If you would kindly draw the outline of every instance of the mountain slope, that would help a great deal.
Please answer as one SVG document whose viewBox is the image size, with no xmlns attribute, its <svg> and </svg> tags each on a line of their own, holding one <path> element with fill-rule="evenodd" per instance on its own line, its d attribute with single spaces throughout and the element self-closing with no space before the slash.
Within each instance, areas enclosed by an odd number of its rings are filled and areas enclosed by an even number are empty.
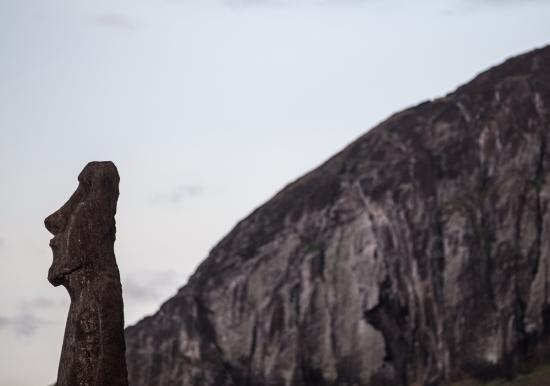
<svg viewBox="0 0 550 386">
<path fill-rule="evenodd" d="M 126 330 L 130 382 L 132 386 L 213 385 L 293 385 L 437 385 L 464 378 L 510 376 L 550 358 L 549 266 L 550 262 L 550 215 L 547 211 L 550 198 L 550 141 L 550 46 L 509 60 L 482 74 L 450 95 L 398 113 L 367 133 L 317 169 L 288 186 L 241 222 L 220 242 L 177 295 L 165 303 L 158 312 Z"/>
</svg>

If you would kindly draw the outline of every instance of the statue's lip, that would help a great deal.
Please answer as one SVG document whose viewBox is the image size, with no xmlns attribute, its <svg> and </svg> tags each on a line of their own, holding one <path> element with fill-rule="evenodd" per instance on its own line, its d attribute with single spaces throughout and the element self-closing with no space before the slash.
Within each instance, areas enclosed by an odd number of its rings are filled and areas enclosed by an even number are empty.
<svg viewBox="0 0 550 386">
<path fill-rule="evenodd" d="M 55 235 L 54 237 L 50 239 L 49 244 L 49 246 L 53 249 L 57 247 L 58 247 L 59 239 L 58 235 Z"/>
</svg>

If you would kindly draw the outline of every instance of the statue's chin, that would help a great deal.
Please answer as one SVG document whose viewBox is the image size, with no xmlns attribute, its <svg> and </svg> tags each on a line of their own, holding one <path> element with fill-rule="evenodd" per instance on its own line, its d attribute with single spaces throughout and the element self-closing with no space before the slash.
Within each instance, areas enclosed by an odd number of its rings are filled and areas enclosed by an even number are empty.
<svg viewBox="0 0 550 386">
<path fill-rule="evenodd" d="M 48 275 L 48 281 L 55 287 L 59 286 L 59 285 L 63 284 L 64 275 Z"/>
<path fill-rule="evenodd" d="M 73 272 L 79 271 L 82 267 L 81 263 L 73 267 L 67 267 L 61 270 L 57 269 L 50 268 L 48 275 L 48 280 L 52 285 L 56 287 L 60 285 L 64 285 L 68 283 L 69 277 Z"/>
</svg>

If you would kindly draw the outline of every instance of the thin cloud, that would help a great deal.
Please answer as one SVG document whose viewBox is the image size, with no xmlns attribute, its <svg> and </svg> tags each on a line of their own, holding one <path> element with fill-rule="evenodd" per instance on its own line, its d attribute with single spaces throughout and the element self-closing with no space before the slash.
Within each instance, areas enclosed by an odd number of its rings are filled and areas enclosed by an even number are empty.
<svg viewBox="0 0 550 386">
<path fill-rule="evenodd" d="M 182 185 L 177 187 L 170 192 L 162 194 L 158 194 L 151 199 L 152 203 L 159 204 L 176 204 L 187 198 L 193 198 L 203 196 L 206 192 L 207 189 L 203 186 L 195 184 L 189 185 Z"/>
<path fill-rule="evenodd" d="M 493 6 L 498 7 L 515 6 L 519 6 L 539 4 L 546 4 L 550 3 L 550 0 L 481 0 L 483 1 L 475 0 L 462 0 L 462 5 L 472 7 L 470 8 L 485 7 L 489 7 Z"/>
<path fill-rule="evenodd" d="M 212 0 L 207 2 L 207 4 L 214 5 L 219 5 L 237 9 L 241 8 L 264 7 L 268 6 L 271 7 L 282 7 L 286 8 L 296 6 L 323 6 L 334 5 L 338 6 L 343 5 L 358 5 L 379 4 L 383 4 L 384 2 L 380 0 L 297 0 L 299 1 L 293 0 Z M 164 0 L 168 3 L 177 4 L 189 4 L 194 0 Z M 205 0 L 197 3 L 205 4 Z"/>
<path fill-rule="evenodd" d="M 212 0 L 207 2 L 208 4 L 219 5 L 235 8 L 244 8 L 264 6 L 280 6 L 284 7 L 301 6 L 357 6 L 376 5 L 399 4 L 399 2 L 394 0 L 387 1 L 377 0 L 293 0 Z M 456 3 L 476 5 L 494 5 L 498 6 L 513 5 L 520 5 L 538 3 L 550 3 L 550 0 L 466 0 L 462 0 Z M 193 2 L 193 0 L 165 0 L 165 2 L 175 4 L 187 4 Z M 204 4 L 206 2 L 202 1 L 200 3 Z"/>
<path fill-rule="evenodd" d="M 123 294 L 125 298 L 127 298 L 138 301 L 152 301 L 159 300 L 164 295 L 164 291 L 176 285 L 177 281 L 177 274 L 173 271 L 158 271 L 156 272 L 150 272 L 134 274 L 126 279 L 123 284 Z"/>
<path fill-rule="evenodd" d="M 11 317 L 0 317 L 0 329 L 10 329 L 18 335 L 25 336 L 30 336 L 34 334 L 39 328 L 39 327 L 47 322 L 37 317 L 31 313 L 21 313 Z"/>
<path fill-rule="evenodd" d="M 111 28 L 116 29 L 132 29 L 136 27 L 136 24 L 128 17 L 124 15 L 116 13 L 108 13 L 99 15 L 94 18 L 94 24 L 99 26 Z"/>
<path fill-rule="evenodd" d="M 550 0 L 484 0 L 485 3 L 488 3 L 496 5 L 515 4 L 539 3 L 546 3 L 550 2 Z"/>
<path fill-rule="evenodd" d="M 68 299 L 64 299 L 60 298 L 55 300 L 53 299 L 42 297 L 37 297 L 29 300 L 23 300 L 19 303 L 20 309 L 24 312 L 28 312 L 39 309 L 41 310 L 45 310 L 59 308 L 68 306 Z"/>
<path fill-rule="evenodd" d="M 50 323 L 48 320 L 37 315 L 42 315 L 50 310 L 54 310 L 58 308 L 66 308 L 68 305 L 68 300 L 62 299 L 51 299 L 43 297 L 35 297 L 37 298 L 21 300 L 18 304 L 18 313 L 13 316 L 0 316 L 0 330 L 10 330 L 17 335 L 24 336 L 32 336 L 39 328 L 45 324 Z"/>
</svg>

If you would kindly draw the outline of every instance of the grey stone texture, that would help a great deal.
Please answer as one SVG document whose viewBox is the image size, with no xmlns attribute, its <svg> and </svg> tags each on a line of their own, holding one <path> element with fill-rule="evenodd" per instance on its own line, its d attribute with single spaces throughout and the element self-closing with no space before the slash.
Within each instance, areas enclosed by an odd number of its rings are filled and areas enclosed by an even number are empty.
<svg viewBox="0 0 550 386">
<path fill-rule="evenodd" d="M 185 286 L 156 313 L 126 330 L 129 377 L 132 386 L 203 386 L 440 385 L 469 376 L 481 377 L 512 376 L 550 358 L 550 305 L 549 301 L 550 251 L 550 46 L 506 61 L 446 96 L 400 112 L 366 133 L 324 164 L 288 186 L 242 221 L 213 249 Z"/>
</svg>

